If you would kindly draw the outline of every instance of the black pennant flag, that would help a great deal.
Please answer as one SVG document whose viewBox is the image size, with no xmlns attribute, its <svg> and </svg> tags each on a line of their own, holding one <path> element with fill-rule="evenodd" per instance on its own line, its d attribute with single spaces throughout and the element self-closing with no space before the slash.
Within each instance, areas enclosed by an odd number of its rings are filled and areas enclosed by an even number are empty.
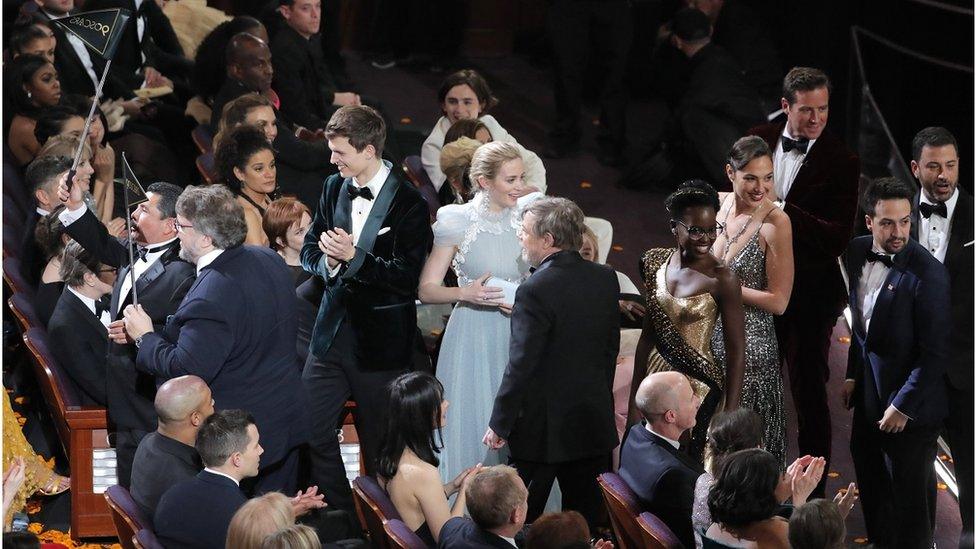
<svg viewBox="0 0 976 549">
<path fill-rule="evenodd" d="M 126 194 L 127 203 L 130 208 L 141 203 L 149 200 L 147 195 L 131 168 L 124 153 L 122 154 L 123 174 L 123 178 L 120 180 L 116 179 L 115 181 L 121 183 L 124 187 L 124 191 Z"/>
<path fill-rule="evenodd" d="M 116 8 L 73 14 L 51 20 L 76 36 L 91 49 L 107 60 L 112 59 L 120 41 L 125 26 L 129 20 L 131 12 L 120 8 Z"/>
</svg>

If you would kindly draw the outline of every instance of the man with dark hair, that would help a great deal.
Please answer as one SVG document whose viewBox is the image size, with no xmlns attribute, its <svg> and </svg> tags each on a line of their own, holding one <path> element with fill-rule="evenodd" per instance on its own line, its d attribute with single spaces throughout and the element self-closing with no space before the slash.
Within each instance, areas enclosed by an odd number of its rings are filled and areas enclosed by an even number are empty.
<svg viewBox="0 0 976 549">
<path fill-rule="evenodd" d="M 845 286 L 837 265 L 837 258 L 844 250 L 851 236 L 857 204 L 859 160 L 833 133 L 825 130 L 829 112 L 830 81 L 821 70 L 796 66 L 784 79 L 781 105 L 788 120 L 752 128 L 749 133 L 763 138 L 773 152 L 774 176 L 774 197 L 781 203 L 793 226 L 794 284 L 790 302 L 784 314 L 775 320 L 781 356 L 788 369 L 791 390 L 797 413 L 799 455 L 824 456 L 829 462 L 831 450 L 831 427 L 826 388 L 829 373 L 828 358 L 832 330 L 844 306 Z M 824 497 L 826 474 L 813 493 L 813 497 Z"/>
<path fill-rule="evenodd" d="M 931 548 L 936 508 L 935 468 L 936 442 L 946 411 L 944 368 L 948 361 L 950 313 L 949 278 L 944 266 L 910 237 L 913 187 L 891 177 L 869 182 L 861 201 L 870 235 L 855 238 L 848 247 L 843 260 L 850 277 L 849 301 L 853 326 L 846 378 L 841 396 L 846 407 L 854 409 L 851 448 L 868 537 L 876 547 Z"/>
<path fill-rule="evenodd" d="M 416 300 L 420 274 L 433 239 L 425 199 L 382 156 L 387 128 L 380 114 L 368 106 L 342 107 L 330 119 L 326 129 L 332 161 L 340 171 L 326 180 L 312 224 L 307 232 L 301 254 L 303 268 L 324 280 L 325 291 L 311 337 L 310 352 L 302 377 L 311 402 L 310 412 L 315 421 L 310 442 L 312 483 L 320 487 L 331 505 L 353 513 L 351 493 L 339 451 L 336 425 L 347 398 L 356 400 L 355 418 L 367 473 L 372 473 L 383 421 L 384 385 L 412 366 L 412 355 L 416 339 Z"/>
<path fill-rule="evenodd" d="M 911 236 L 947 268 L 950 280 L 952 326 L 949 337 L 950 356 L 946 369 L 948 415 L 945 424 L 945 434 L 950 446 L 959 493 L 959 503 L 964 535 L 972 542 L 973 528 L 973 509 L 974 457 L 973 453 L 974 363 L 973 317 L 974 299 L 974 257 L 972 247 L 967 247 L 973 240 L 974 199 L 972 195 L 958 185 L 959 169 L 958 147 L 954 137 L 946 128 L 930 127 L 922 130 L 913 138 L 911 168 L 922 189 L 913 198 L 912 229 Z"/>
<path fill-rule="evenodd" d="M 58 197 L 65 206 L 59 217 L 65 232 L 106 264 L 119 269 L 112 292 L 108 311 L 112 322 L 110 329 L 119 329 L 124 308 L 133 301 L 132 280 L 134 275 L 139 304 L 150 316 L 154 325 L 161 328 L 168 317 L 175 312 L 195 279 L 195 272 L 192 265 L 180 259 L 180 247 L 175 228 L 175 205 L 182 189 L 170 183 L 158 182 L 149 185 L 146 191 L 148 200 L 136 206 L 131 214 L 133 230 L 129 239 L 118 239 L 110 235 L 105 227 L 83 203 L 81 185 L 75 184 L 69 189 L 63 181 L 58 188 Z M 107 404 L 109 416 L 114 427 L 118 483 L 128 488 L 135 453 L 141 439 L 156 428 L 156 416 L 153 406 L 157 383 L 153 376 L 137 370 L 135 366 L 136 350 L 134 346 L 110 341 L 107 348 Z M 129 262 L 130 246 L 136 246 L 131 272 Z"/>
<path fill-rule="evenodd" d="M 509 549 L 522 546 L 523 539 L 521 533 L 525 523 L 528 506 L 527 502 L 528 490 L 515 469 L 506 465 L 497 465 L 482 470 L 470 481 L 465 493 L 468 514 L 472 518 L 455 517 L 448 520 L 441 529 L 439 534 L 438 547 L 444 549 L 458 547 L 473 549 Z"/>
<path fill-rule="evenodd" d="M 563 509 L 579 511 L 594 528 L 598 523 L 602 505 L 596 477 L 610 468 L 611 450 L 619 444 L 613 414 L 612 385 L 620 339 L 619 286 L 613 269 L 582 259 L 578 251 L 582 247 L 583 214 L 577 205 L 565 198 L 544 198 L 534 201 L 524 211 L 520 235 L 523 259 L 536 271 L 518 287 L 512 312 L 509 362 L 499 388 L 483 443 L 495 450 L 510 442 L 511 461 L 529 488 L 527 522 L 532 522 L 542 514 L 554 480 L 558 479 L 563 496 Z"/>
<path fill-rule="evenodd" d="M 31 191 L 35 202 L 35 210 L 28 213 L 21 248 L 21 270 L 22 274 L 29 284 L 36 286 L 39 281 L 46 262 L 44 255 L 35 238 L 36 227 L 40 218 L 47 215 L 59 205 L 57 195 L 59 177 L 70 169 L 73 159 L 62 156 L 46 156 L 35 159 L 27 166 L 25 174 L 25 183 Z"/>
<path fill-rule="evenodd" d="M 194 446 L 199 429 L 205 420 L 214 413 L 214 402 L 211 391 L 204 381 L 196 376 L 188 375 L 170 379 L 158 388 L 153 406 L 159 419 L 157 431 L 148 434 L 139 443 L 132 469 L 130 493 L 146 517 L 153 517 L 160 499 L 167 490 L 179 482 L 193 478 L 201 469 L 200 459 Z"/>
<path fill-rule="evenodd" d="M 197 375 L 208 384 L 218 407 L 249 409 L 266 438 L 264 463 L 253 488 L 257 494 L 273 490 L 293 492 L 297 481 L 297 446 L 305 441 L 307 427 L 295 349 L 297 323 L 293 277 L 281 257 L 266 247 L 242 246 L 247 231 L 242 209 L 228 190 L 222 186 L 190 187 L 183 192 L 176 204 L 175 226 L 180 242 L 180 256 L 196 266 L 197 280 L 164 326 L 158 329 L 141 304 L 124 309 L 124 323 L 112 325 L 109 336 L 118 343 L 135 343 L 137 368 L 162 380 L 188 374 Z"/>
</svg>

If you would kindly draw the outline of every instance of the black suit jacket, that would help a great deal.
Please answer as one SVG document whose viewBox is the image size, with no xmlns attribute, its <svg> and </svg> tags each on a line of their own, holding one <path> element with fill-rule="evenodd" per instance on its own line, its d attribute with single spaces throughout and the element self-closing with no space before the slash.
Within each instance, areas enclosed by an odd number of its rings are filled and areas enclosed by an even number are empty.
<svg viewBox="0 0 976 549">
<path fill-rule="evenodd" d="M 217 409 L 245 409 L 255 418 L 265 452 L 261 459 L 262 467 L 270 466 L 284 458 L 287 452 L 306 440 L 308 427 L 296 348 L 297 331 L 296 298 L 292 274 L 280 257 L 268 248 L 249 246 L 238 246 L 226 250 L 202 270 L 180 305 L 162 330 L 145 335 L 136 358 L 136 367 L 163 380 L 187 374 L 200 376 L 211 388 Z"/>
<path fill-rule="evenodd" d="M 613 416 L 612 385 L 620 339 L 618 298 L 619 286 L 614 271 L 608 267 L 583 260 L 577 251 L 560 251 L 549 256 L 517 290 L 512 314 L 509 362 L 495 399 L 490 425 L 496 434 L 508 441 L 513 458 L 544 463 L 556 463 L 600 456 L 612 450 L 619 443 Z"/>
<path fill-rule="evenodd" d="M 973 321 L 974 299 L 974 250 L 972 245 L 964 246 L 974 240 L 973 222 L 974 216 L 974 197 L 961 187 L 957 187 L 959 194 L 951 222 L 948 247 L 944 261 L 950 280 L 950 300 L 952 327 L 949 342 L 949 359 L 946 369 L 947 378 L 954 388 L 972 392 L 974 384 L 974 326 Z M 917 193 L 913 201 L 911 238 L 917 241 L 920 225 L 918 206 L 921 197 Z"/>
<path fill-rule="evenodd" d="M 866 256 L 872 245 L 872 236 L 857 237 L 850 243 L 844 258 L 851 285 L 849 297 L 853 325 L 846 378 L 856 381 L 854 401 L 869 422 L 879 421 L 890 404 L 913 420 L 908 425 L 938 426 L 947 413 L 944 374 L 949 355 L 949 335 L 951 328 L 949 297 L 949 278 L 944 266 L 914 240 L 909 239 L 906 247 L 894 257 L 894 263 L 875 302 L 868 333 L 864 332 L 859 284 Z"/>
<path fill-rule="evenodd" d="M 169 549 L 224 549 L 228 528 L 234 514 L 247 500 L 243 492 L 231 479 L 205 471 L 200 471 L 194 478 L 178 483 L 167 491 L 160 500 L 153 520 L 156 535 L 163 546 Z"/>
<path fill-rule="evenodd" d="M 342 322 L 347 317 L 356 333 L 360 367 L 366 370 L 404 369 L 411 364 L 417 321 L 415 304 L 420 274 L 432 241 L 427 205 L 418 191 L 401 179 L 396 170 L 391 171 L 373 205 L 358 241 L 354 258 L 342 266 L 335 276 L 330 277 L 325 254 L 317 247 L 321 234 L 337 226 L 351 232 L 351 200 L 346 189 L 353 181 L 334 174 L 326 181 L 313 222 L 306 236 L 301 254 L 303 268 L 325 279 L 326 286 L 313 331 L 310 352 L 321 358 L 325 357 Z"/>
<path fill-rule="evenodd" d="M 838 315 L 845 301 L 845 286 L 836 261 L 844 251 L 852 235 L 858 198 L 859 160 L 840 139 L 825 129 L 808 153 L 790 188 L 785 202 L 784 211 L 789 215 L 793 229 L 794 289 L 788 308 L 798 310 L 828 307 Z M 782 135 L 785 121 L 751 128 L 748 133 L 762 137 L 774 153 Z"/>
<path fill-rule="evenodd" d="M 194 478 L 203 468 L 195 448 L 156 432 L 147 434 L 139 443 L 132 467 L 130 487 L 131 496 L 147 518 L 151 520 L 163 495 L 172 487 L 180 482 Z"/>
<path fill-rule="evenodd" d="M 291 121 L 313 130 L 324 128 L 335 108 L 332 104 L 336 90 L 335 82 L 323 59 L 318 34 L 307 40 L 285 23 L 271 39 L 271 47 L 274 75 L 273 85 L 281 100 L 281 109 Z"/>
<path fill-rule="evenodd" d="M 621 451 L 619 474 L 627 484 L 636 494 L 645 510 L 652 512 L 670 528 L 686 547 L 695 547 L 694 532 L 691 520 L 696 480 L 704 471 L 696 461 L 677 449 L 667 441 L 647 430 L 645 421 L 632 426 Z"/>
<path fill-rule="evenodd" d="M 471 519 L 466 517 L 453 517 L 447 521 L 441 529 L 437 546 L 440 549 L 512 549 L 512 544 L 497 535 L 483 530 Z M 516 547 L 522 548 L 524 537 L 520 535 L 515 537 Z"/>
<path fill-rule="evenodd" d="M 109 366 L 106 379 L 109 416 L 115 427 L 152 432 L 156 427 L 156 415 L 153 403 L 157 385 L 155 377 L 135 368 L 136 348 L 132 345 L 120 345 L 110 341 L 107 349 Z M 169 316 L 176 311 L 196 277 L 195 267 L 179 258 L 180 247 L 177 240 L 173 248 L 166 252 L 135 281 L 140 304 L 153 320 L 155 330 L 161 330 Z M 109 235 L 105 226 L 88 210 L 82 217 L 65 227 L 65 231 L 103 263 L 120 269 L 113 289 L 110 310 L 112 320 L 121 319 L 124 307 L 131 303 L 131 289 L 123 302 L 120 291 L 129 271 L 128 241 L 121 241 Z"/>
<path fill-rule="evenodd" d="M 105 378 L 106 378 L 106 351 L 108 343 L 107 329 L 88 307 L 65 286 L 48 325 L 48 330 L 51 349 L 54 357 L 78 387 L 84 404 L 94 404 L 105 406 L 107 402 Z"/>
<path fill-rule="evenodd" d="M 46 263 L 43 252 L 37 242 L 35 235 L 37 224 L 41 216 L 35 208 L 28 212 L 21 244 L 21 274 L 31 286 L 35 287 L 39 284 L 41 276 L 45 267 Z"/>
</svg>

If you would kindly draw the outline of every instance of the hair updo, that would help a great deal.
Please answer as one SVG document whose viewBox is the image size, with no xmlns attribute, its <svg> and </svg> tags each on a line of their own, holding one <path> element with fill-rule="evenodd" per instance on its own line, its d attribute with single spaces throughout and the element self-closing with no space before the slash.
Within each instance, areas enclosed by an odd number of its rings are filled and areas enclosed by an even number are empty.
<svg viewBox="0 0 976 549">
<path fill-rule="evenodd" d="M 734 143 L 728 155 L 727 162 L 735 172 L 744 169 L 753 159 L 764 157 L 770 157 L 772 160 L 772 154 L 765 140 L 757 136 L 747 136 L 739 139 Z"/>
<path fill-rule="evenodd" d="M 469 178 L 474 190 L 480 190 L 478 179 L 483 176 L 487 181 L 495 179 L 502 165 L 506 162 L 522 158 L 519 148 L 512 143 L 502 142 L 490 142 L 477 148 L 472 157 L 469 169 Z"/>
<path fill-rule="evenodd" d="M 241 125 L 219 133 L 215 139 L 214 161 L 219 175 L 222 181 L 233 193 L 238 194 L 242 192 L 243 182 L 239 180 L 234 172 L 234 168 L 244 171 L 248 162 L 254 154 L 266 150 L 273 151 L 272 145 L 267 140 L 263 131 L 250 125 Z"/>
<path fill-rule="evenodd" d="M 706 181 L 699 179 L 693 179 L 684 182 L 672 193 L 665 199 L 665 207 L 673 219 L 682 217 L 686 209 L 692 207 L 711 207 L 717 212 L 720 208 L 720 204 L 717 191 Z"/>
</svg>

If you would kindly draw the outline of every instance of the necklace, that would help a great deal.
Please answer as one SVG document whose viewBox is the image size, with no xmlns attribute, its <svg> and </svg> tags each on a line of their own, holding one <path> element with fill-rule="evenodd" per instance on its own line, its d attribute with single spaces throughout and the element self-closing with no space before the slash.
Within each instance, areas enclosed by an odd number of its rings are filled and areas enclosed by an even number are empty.
<svg viewBox="0 0 976 549">
<path fill-rule="evenodd" d="M 722 259 L 725 262 L 732 245 L 736 243 L 740 237 L 744 234 L 755 214 L 755 210 L 749 214 L 745 223 L 735 235 L 728 238 L 723 250 Z M 732 206 L 734 206 L 734 198 L 733 203 L 727 211 L 724 220 L 727 227 L 728 222 L 728 218 L 731 212 Z"/>
</svg>

